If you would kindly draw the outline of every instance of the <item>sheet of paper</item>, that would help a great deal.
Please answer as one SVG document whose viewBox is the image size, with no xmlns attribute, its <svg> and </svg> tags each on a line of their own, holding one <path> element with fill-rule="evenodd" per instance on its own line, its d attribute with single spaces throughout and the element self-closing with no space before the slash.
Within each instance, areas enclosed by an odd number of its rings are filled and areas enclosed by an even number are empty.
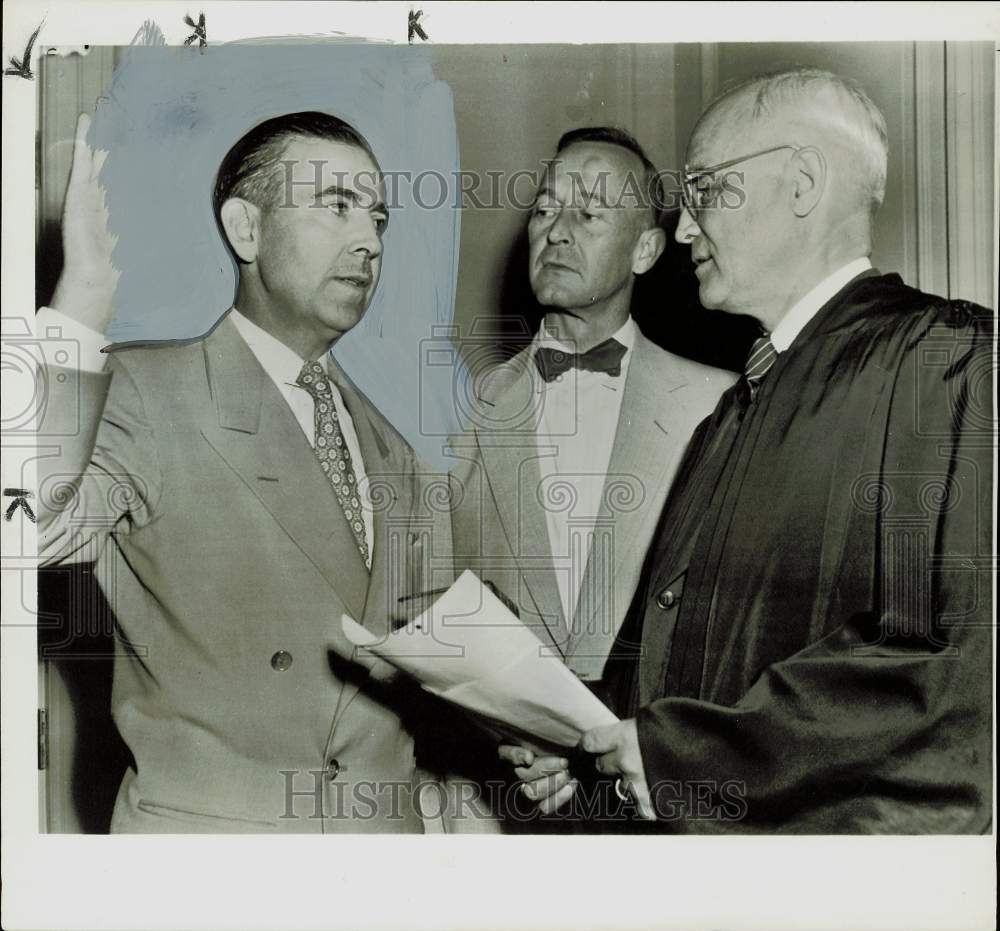
<svg viewBox="0 0 1000 931">
<path fill-rule="evenodd" d="M 414 677 L 427 690 L 470 711 L 562 747 L 574 747 L 586 730 L 618 720 L 612 712 L 471 572 L 466 570 L 434 604 L 407 625 L 379 639 L 345 614 L 342 618 L 344 633 L 355 645 Z"/>
</svg>

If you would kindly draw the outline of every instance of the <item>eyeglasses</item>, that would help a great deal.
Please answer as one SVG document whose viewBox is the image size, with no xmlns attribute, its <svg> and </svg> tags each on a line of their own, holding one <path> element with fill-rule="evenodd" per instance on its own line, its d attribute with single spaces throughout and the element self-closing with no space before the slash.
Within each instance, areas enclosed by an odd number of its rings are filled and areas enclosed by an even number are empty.
<svg viewBox="0 0 1000 931">
<path fill-rule="evenodd" d="M 734 166 L 742 162 L 785 149 L 800 151 L 805 147 L 790 144 L 784 144 L 735 158 L 707 168 L 690 169 L 685 165 L 682 192 L 682 205 L 694 216 L 696 212 L 713 206 L 722 188 L 714 176 L 720 171 Z"/>
</svg>

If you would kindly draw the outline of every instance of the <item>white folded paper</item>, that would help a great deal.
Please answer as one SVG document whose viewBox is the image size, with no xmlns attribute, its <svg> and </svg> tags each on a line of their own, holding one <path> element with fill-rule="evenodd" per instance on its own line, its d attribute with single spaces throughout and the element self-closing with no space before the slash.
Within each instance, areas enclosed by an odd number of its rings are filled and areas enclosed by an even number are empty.
<svg viewBox="0 0 1000 931">
<path fill-rule="evenodd" d="M 424 689 L 500 725 L 564 748 L 575 747 L 583 733 L 594 727 L 616 722 L 616 716 L 487 588 L 472 571 L 465 571 L 433 605 L 405 626 L 379 639 L 347 615 L 342 616 L 343 633 L 358 647 L 414 677 Z"/>
</svg>

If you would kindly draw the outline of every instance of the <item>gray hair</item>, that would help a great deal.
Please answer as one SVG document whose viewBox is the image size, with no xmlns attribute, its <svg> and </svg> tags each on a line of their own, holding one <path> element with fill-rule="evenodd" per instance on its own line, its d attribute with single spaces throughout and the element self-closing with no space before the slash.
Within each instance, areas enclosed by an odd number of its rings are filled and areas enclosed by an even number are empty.
<svg viewBox="0 0 1000 931">
<path fill-rule="evenodd" d="M 814 68 L 798 67 L 754 77 L 728 90 L 713 102 L 705 116 L 723 102 L 735 104 L 753 124 L 780 115 L 798 114 L 812 118 L 830 132 L 856 157 L 860 170 L 857 180 L 870 211 L 874 213 L 884 200 L 887 174 L 888 140 L 884 116 L 864 90 L 853 81 L 830 72 Z"/>
</svg>

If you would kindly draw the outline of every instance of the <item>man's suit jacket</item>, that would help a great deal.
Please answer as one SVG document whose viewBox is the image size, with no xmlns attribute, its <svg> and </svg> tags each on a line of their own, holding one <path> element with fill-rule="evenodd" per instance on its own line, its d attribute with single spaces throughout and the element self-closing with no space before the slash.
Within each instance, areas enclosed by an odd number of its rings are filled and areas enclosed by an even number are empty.
<svg viewBox="0 0 1000 931">
<path fill-rule="evenodd" d="M 992 465 L 991 312 L 910 290 L 895 276 L 861 275 L 827 303 L 777 361 L 751 402 L 742 381 L 726 394 L 693 438 L 652 543 L 636 597 L 609 664 L 620 716 L 636 717 L 643 763 L 664 830 L 688 832 L 976 832 L 986 829 L 991 819 L 991 630 Z"/>
<path fill-rule="evenodd" d="M 350 661 L 353 653 L 340 628 L 343 612 L 376 631 L 384 630 L 402 578 L 423 586 L 423 567 L 409 564 L 413 526 L 427 532 L 434 515 L 420 515 L 419 475 L 408 446 L 343 376 L 333 374 L 354 422 L 375 501 L 373 567 L 367 570 L 338 501 L 288 405 L 227 318 L 206 338 L 184 345 L 125 349 L 111 354 L 108 374 L 55 380 L 41 435 L 79 399 L 84 431 L 55 458 L 40 462 L 41 554 L 48 562 L 99 559 L 97 571 L 119 626 L 112 701 L 114 719 L 135 760 L 119 792 L 111 830 L 147 832 L 292 832 L 421 831 L 422 823 L 408 793 L 414 777 L 413 737 L 400 717 L 404 685 Z M 72 489 L 72 475 L 85 475 Z"/>
<path fill-rule="evenodd" d="M 665 352 L 638 332 L 626 376 L 620 414 L 591 552 L 582 579 L 574 618 L 564 618 L 547 527 L 545 506 L 562 507 L 560 489 L 543 485 L 539 459 L 553 454 L 558 438 L 536 443 L 536 427 L 540 413 L 540 380 L 530 346 L 488 374 L 477 387 L 476 404 L 469 431 L 452 442 L 452 454 L 455 458 L 452 524 L 456 573 L 468 567 L 496 585 L 518 608 L 522 622 L 530 626 L 549 647 L 566 653 L 571 666 L 575 650 L 587 649 L 586 632 L 606 632 L 609 644 L 635 592 L 645 550 L 683 452 L 698 422 L 709 413 L 724 390 L 735 380 L 732 374 Z"/>
</svg>

